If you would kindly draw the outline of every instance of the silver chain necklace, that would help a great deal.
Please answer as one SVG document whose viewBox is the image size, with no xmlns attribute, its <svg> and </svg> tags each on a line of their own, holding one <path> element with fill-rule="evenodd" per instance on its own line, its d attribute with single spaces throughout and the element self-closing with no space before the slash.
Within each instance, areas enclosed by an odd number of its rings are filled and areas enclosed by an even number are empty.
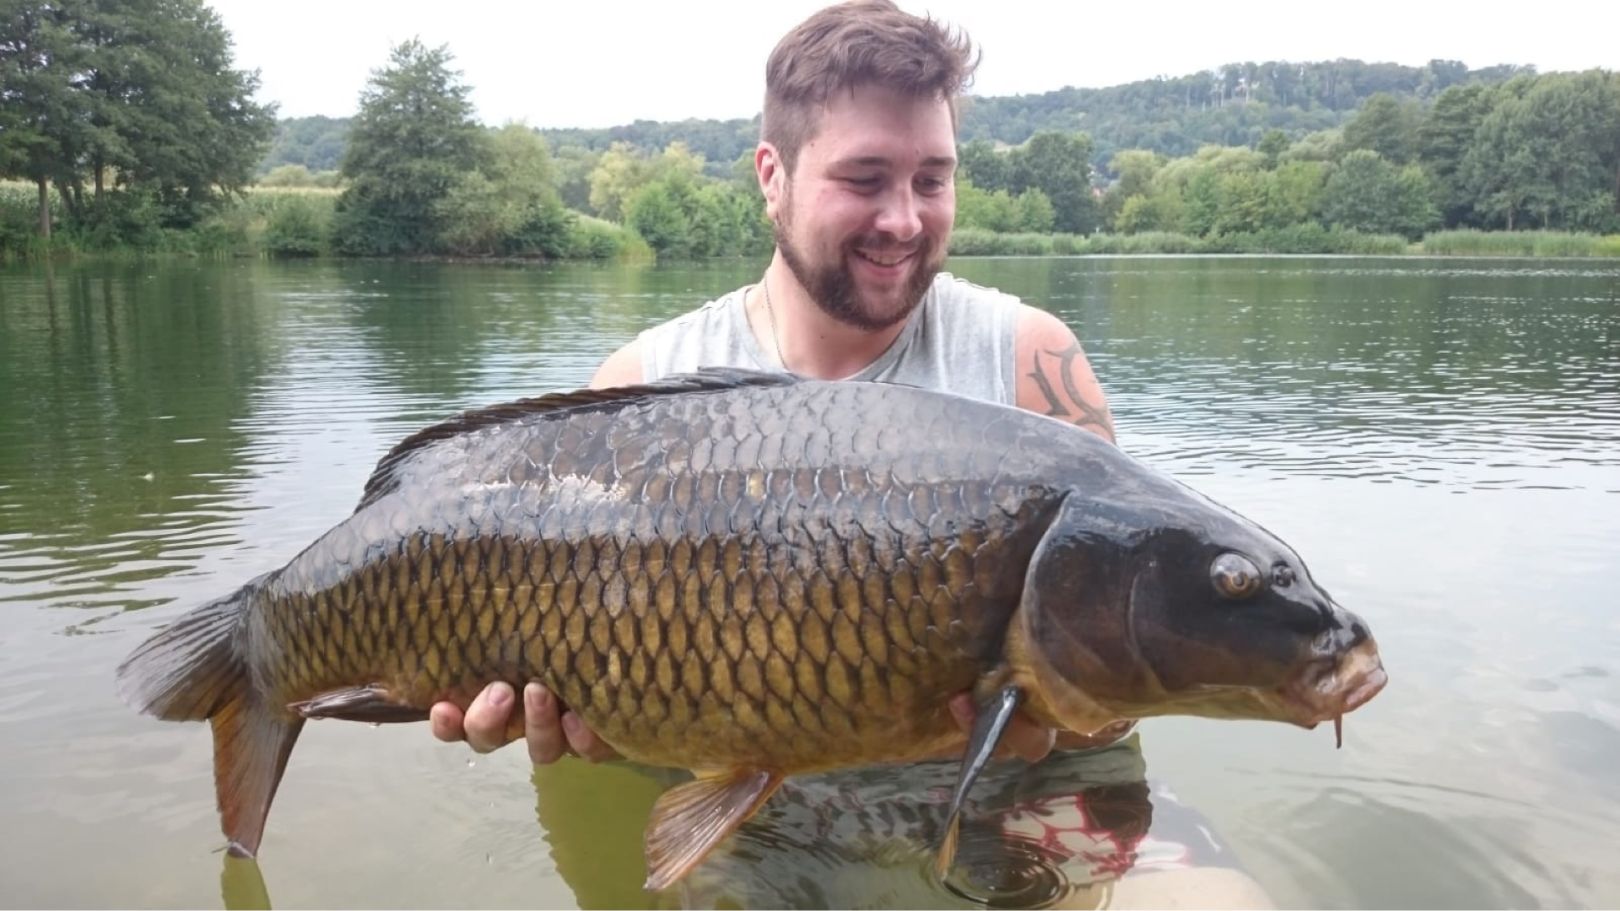
<svg viewBox="0 0 1620 911">
<path fill-rule="evenodd" d="M 761 284 L 767 309 L 771 337 L 779 365 L 783 370 L 791 372 L 786 364 L 781 347 L 775 318 L 773 305 L 769 290 L 768 276 L 762 276 Z"/>
</svg>

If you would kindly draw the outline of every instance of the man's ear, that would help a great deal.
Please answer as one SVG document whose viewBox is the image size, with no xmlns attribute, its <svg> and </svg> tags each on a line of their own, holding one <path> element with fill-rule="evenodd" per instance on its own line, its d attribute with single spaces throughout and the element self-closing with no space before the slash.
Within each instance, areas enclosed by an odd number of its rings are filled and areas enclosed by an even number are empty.
<svg viewBox="0 0 1620 911">
<path fill-rule="evenodd" d="M 754 161 L 757 179 L 765 200 L 767 216 L 774 221 L 780 201 L 786 192 L 787 171 L 775 146 L 767 142 L 761 142 L 756 149 Z"/>
</svg>

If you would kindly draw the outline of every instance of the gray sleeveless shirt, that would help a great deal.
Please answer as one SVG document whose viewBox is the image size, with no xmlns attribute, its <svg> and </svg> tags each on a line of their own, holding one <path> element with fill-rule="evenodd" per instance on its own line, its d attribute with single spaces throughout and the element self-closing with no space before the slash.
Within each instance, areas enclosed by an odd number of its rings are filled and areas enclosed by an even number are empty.
<svg viewBox="0 0 1620 911">
<path fill-rule="evenodd" d="M 871 364 L 845 379 L 893 382 L 935 389 L 1010 405 L 1016 405 L 1015 332 L 1020 303 L 1017 297 L 967 282 L 942 271 L 893 343 Z M 785 369 L 773 351 L 764 350 L 749 327 L 743 304 L 747 288 L 740 289 L 641 333 L 642 370 L 645 382 L 710 366 L 736 367 L 780 372 Z"/>
</svg>

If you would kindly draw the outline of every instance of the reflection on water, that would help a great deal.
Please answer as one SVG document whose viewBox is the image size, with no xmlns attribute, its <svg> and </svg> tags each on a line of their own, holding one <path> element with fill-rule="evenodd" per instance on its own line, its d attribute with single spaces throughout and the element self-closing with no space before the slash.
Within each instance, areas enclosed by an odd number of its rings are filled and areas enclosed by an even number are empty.
<svg viewBox="0 0 1620 911">
<path fill-rule="evenodd" d="M 1620 888 L 1607 848 L 1620 838 L 1620 790 L 1610 769 L 1620 742 L 1620 620 L 1608 607 L 1620 582 L 1620 266 L 1608 261 L 1128 258 L 961 260 L 957 273 L 1047 305 L 1077 330 L 1110 394 L 1123 447 L 1275 530 L 1304 554 L 1316 578 L 1375 627 L 1393 685 L 1347 722 L 1346 748 L 1284 726 L 1156 718 L 1140 730 L 1153 782 L 1090 804 L 1119 810 L 1097 831 L 1146 831 L 1129 851 L 1065 839 L 998 810 L 1031 800 L 1029 788 L 984 786 L 953 886 L 981 902 L 1095 904 L 1113 899 L 1084 885 L 1128 853 L 1134 877 L 1190 841 L 1176 821 L 1213 837 L 1203 864 L 1246 869 L 1284 906 L 1613 906 Z M 757 277 L 757 262 L 674 268 L 531 267 L 231 262 L 0 268 L 0 765 L 0 878 L 14 904 L 175 906 L 268 904 L 257 869 L 221 867 L 206 729 L 138 718 L 113 698 L 110 669 L 152 628 L 286 560 L 350 511 L 376 458 L 404 434 L 462 408 L 584 384 L 598 360 L 641 328 Z M 468 766 L 463 748 L 435 746 L 420 725 L 385 730 L 312 724 L 290 765 L 261 861 L 281 905 L 643 905 L 640 833 L 663 780 L 625 768 L 566 763 L 530 774 L 519 749 Z M 968 905 L 929 874 L 938 808 L 927 780 L 889 775 L 794 782 L 669 904 Z"/>
<path fill-rule="evenodd" d="M 596 767 L 570 761 L 535 771 L 537 811 L 559 875 L 572 886 L 581 908 L 612 908 L 661 904 L 673 907 L 1047 907 L 1061 900 L 1066 908 L 1085 905 L 1124 876 L 1192 865 L 1227 865 L 1203 833 L 1209 822 L 1165 793 L 1151 794 L 1136 737 L 1116 746 L 1084 754 L 1065 754 L 1033 767 L 1017 760 L 993 763 L 974 787 L 966 808 L 957 860 L 945 884 L 938 882 L 933 869 L 958 771 L 953 761 L 849 771 L 790 779 L 758 813 L 675 888 L 657 897 L 640 892 L 642 834 L 657 795 L 687 776 L 625 764 Z"/>
</svg>

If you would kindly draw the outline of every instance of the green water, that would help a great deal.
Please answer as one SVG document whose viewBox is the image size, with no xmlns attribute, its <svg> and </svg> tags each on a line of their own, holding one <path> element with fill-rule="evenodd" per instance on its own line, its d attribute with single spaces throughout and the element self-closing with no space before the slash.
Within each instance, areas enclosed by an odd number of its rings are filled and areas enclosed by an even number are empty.
<svg viewBox="0 0 1620 911">
<path fill-rule="evenodd" d="M 433 741 L 424 726 L 309 725 L 293 754 L 255 872 L 221 863 L 207 729 L 135 716 L 112 693 L 111 668 L 152 628 L 279 565 L 349 512 L 373 463 L 400 436 L 458 409 L 585 383 L 598 360 L 642 328 L 757 277 L 758 262 L 663 268 L 167 262 L 0 270 L 0 814 L 0 904 L 8 906 L 612 906 L 642 904 L 639 828 L 659 783 L 634 769 L 565 763 L 533 775 L 519 747 L 484 757 Z M 1130 797 L 1154 818 L 1137 867 L 1162 863 L 1202 825 L 1217 836 L 1219 862 L 1239 865 L 1284 906 L 1440 907 L 1613 906 L 1620 898 L 1612 850 L 1620 841 L 1620 600 L 1620 263 L 1399 258 L 961 259 L 952 271 L 1049 307 L 1077 330 L 1113 403 L 1122 447 L 1266 525 L 1298 549 L 1334 597 L 1372 624 L 1392 679 L 1386 692 L 1347 719 L 1344 750 L 1328 734 L 1270 724 L 1159 719 L 1141 725 L 1150 795 Z M 926 878 L 929 777 L 896 773 L 883 807 L 850 811 L 837 784 L 812 781 L 717 862 L 706 891 L 660 898 L 663 904 L 960 904 Z"/>
</svg>

